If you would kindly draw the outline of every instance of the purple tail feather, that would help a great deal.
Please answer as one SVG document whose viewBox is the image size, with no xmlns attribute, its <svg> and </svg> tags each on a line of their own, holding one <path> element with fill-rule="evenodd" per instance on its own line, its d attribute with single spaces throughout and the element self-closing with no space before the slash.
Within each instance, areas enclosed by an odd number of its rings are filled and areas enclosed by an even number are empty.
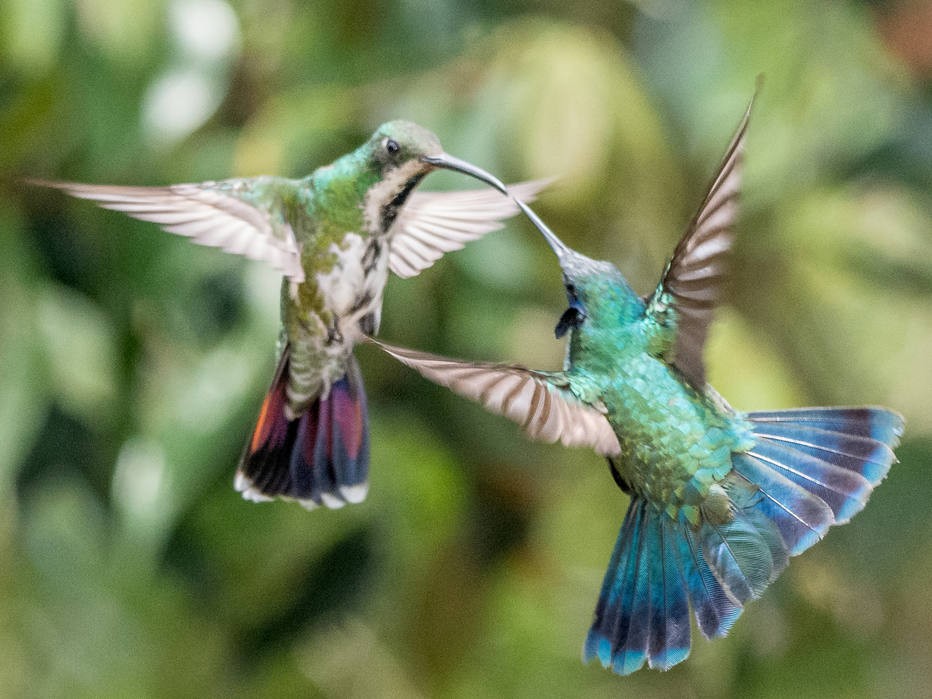
<svg viewBox="0 0 932 699">
<path fill-rule="evenodd" d="M 307 409 L 293 420 L 288 420 L 285 411 L 290 351 L 287 346 L 283 351 L 271 386 L 265 398 L 252 436 L 246 447 L 237 472 L 235 487 L 245 498 L 256 501 L 266 501 L 278 497 L 295 500 L 310 510 L 321 505 L 337 508 L 364 500 L 368 489 L 369 442 L 366 398 L 358 365 L 353 355 L 348 358 L 346 374 L 332 385 L 327 398 L 318 397 Z"/>
</svg>

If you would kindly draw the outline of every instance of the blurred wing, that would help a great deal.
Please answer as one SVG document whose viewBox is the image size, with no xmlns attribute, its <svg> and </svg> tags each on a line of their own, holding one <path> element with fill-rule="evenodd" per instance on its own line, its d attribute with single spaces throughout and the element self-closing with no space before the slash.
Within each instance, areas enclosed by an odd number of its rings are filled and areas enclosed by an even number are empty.
<svg viewBox="0 0 932 699">
<path fill-rule="evenodd" d="M 444 253 L 460 249 L 467 243 L 503 227 L 502 221 L 520 212 L 512 200 L 492 188 L 449 192 L 413 192 L 391 228 L 390 257 L 390 269 L 399 277 L 408 278 L 416 275 L 436 262 Z M 527 202 L 533 201 L 538 193 L 553 180 L 546 179 L 520 183 L 509 187 L 509 193 Z"/>
<path fill-rule="evenodd" d="M 703 351 L 708 329 L 727 269 L 727 263 L 734 236 L 733 227 L 737 216 L 746 132 L 753 103 L 752 99 L 727 150 L 705 198 L 688 227 L 665 270 L 660 284 L 648 302 L 648 313 L 656 318 L 661 325 L 671 325 L 666 315 L 674 311 L 676 334 L 672 362 L 693 385 L 701 389 L 705 383 Z"/>
<path fill-rule="evenodd" d="M 227 252 L 266 262 L 293 281 L 299 283 L 304 281 L 304 273 L 300 263 L 300 254 L 291 226 L 284 220 L 275 220 L 268 212 L 254 206 L 239 196 L 250 194 L 253 186 L 251 180 L 232 180 L 216 183 L 170 185 L 165 187 L 146 187 L 95 185 L 77 183 L 30 180 L 34 184 L 57 188 L 75 197 L 91 200 L 104 208 L 122 212 L 137 219 L 158 224 L 166 231 L 190 238 L 198 244 L 220 248 Z"/>
<path fill-rule="evenodd" d="M 521 425 L 532 439 L 550 443 L 558 441 L 567 446 L 588 446 L 601 455 L 614 456 L 621 452 L 618 439 L 606 418 L 598 409 L 580 402 L 567 388 L 563 374 L 533 371 L 519 366 L 459 361 L 390 345 L 369 339 L 400 362 L 414 369 L 427 379 L 446 387 L 463 397 L 477 401 L 490 411 L 508 418 Z"/>
</svg>

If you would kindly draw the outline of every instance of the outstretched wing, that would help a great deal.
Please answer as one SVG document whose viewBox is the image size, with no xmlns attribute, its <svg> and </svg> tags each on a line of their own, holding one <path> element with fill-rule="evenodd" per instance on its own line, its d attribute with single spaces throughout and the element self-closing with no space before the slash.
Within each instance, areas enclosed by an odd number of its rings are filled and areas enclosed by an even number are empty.
<svg viewBox="0 0 932 699">
<path fill-rule="evenodd" d="M 277 178 L 256 178 L 197 184 L 182 184 L 159 187 L 118 186 L 35 180 L 29 180 L 34 184 L 57 188 L 73 196 L 93 201 L 104 208 L 119 211 L 141 220 L 159 224 L 166 231 L 190 238 L 198 244 L 220 248 L 227 252 L 266 262 L 296 283 L 304 282 L 304 273 L 300 263 L 299 249 L 290 225 L 282 218 L 273 217 L 268 210 L 256 207 L 248 201 L 251 196 L 257 196 L 256 187 L 263 187 L 268 195 L 270 186 L 285 185 L 288 181 Z"/>
<path fill-rule="evenodd" d="M 647 313 L 664 326 L 676 325 L 676 336 L 673 348 L 672 362 L 694 386 L 701 389 L 705 383 L 703 351 L 708 329 L 727 269 L 727 263 L 734 236 L 733 228 L 737 215 L 746 133 L 752 105 L 752 99 L 726 152 L 705 198 L 688 227 L 665 270 L 658 287 L 648 302 Z"/>
<path fill-rule="evenodd" d="M 444 253 L 460 249 L 467 243 L 503 227 L 502 221 L 520 212 L 512 200 L 492 188 L 449 192 L 413 192 L 392 226 L 390 242 L 390 270 L 402 278 L 415 276 L 438 260 Z M 533 201 L 538 193 L 553 180 L 546 179 L 519 183 L 509 187 L 509 192 L 514 196 L 525 201 Z"/>
<path fill-rule="evenodd" d="M 478 402 L 491 412 L 504 416 L 520 424 L 531 438 L 550 443 L 558 441 L 567 446 L 588 446 L 601 455 L 616 456 L 621 452 L 618 439 L 604 414 L 596 408 L 581 402 L 569 391 L 562 373 L 533 371 L 520 366 L 460 361 L 390 345 L 370 338 L 371 341 L 400 362 L 414 369 L 427 379 L 449 388 L 459 395 Z"/>
</svg>

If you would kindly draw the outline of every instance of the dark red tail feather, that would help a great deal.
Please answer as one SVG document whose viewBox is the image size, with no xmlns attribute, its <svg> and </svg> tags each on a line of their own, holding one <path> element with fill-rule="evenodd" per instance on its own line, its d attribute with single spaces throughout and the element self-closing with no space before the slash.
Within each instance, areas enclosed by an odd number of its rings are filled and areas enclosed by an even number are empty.
<svg viewBox="0 0 932 699">
<path fill-rule="evenodd" d="M 358 365 L 353 355 L 348 358 L 346 374 L 332 385 L 329 396 L 325 399 L 319 397 L 297 418 L 288 421 L 285 411 L 290 349 L 286 346 L 282 354 L 271 386 L 263 402 L 255 428 L 237 471 L 236 488 L 247 500 L 264 501 L 279 497 L 294 499 L 309 509 L 323 504 L 332 508 L 363 501 L 368 489 L 369 446 L 366 398 Z"/>
</svg>

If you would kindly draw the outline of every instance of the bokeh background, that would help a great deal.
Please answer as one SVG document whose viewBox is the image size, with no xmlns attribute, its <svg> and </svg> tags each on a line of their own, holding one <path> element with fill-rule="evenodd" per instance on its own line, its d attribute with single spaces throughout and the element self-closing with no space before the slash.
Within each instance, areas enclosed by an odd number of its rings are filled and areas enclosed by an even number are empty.
<svg viewBox="0 0 932 699">
<path fill-rule="evenodd" d="M 0 665 L 4 696 L 839 696 L 921 696 L 932 686 L 932 484 L 932 6 L 920 0 L 881 2 L 482 2 L 227 0 L 3 0 L 0 11 Z M 272 272 L 59 194 L 20 184 L 20 176 L 150 185 L 267 173 L 300 176 L 360 144 L 380 121 L 404 116 L 436 131 L 448 151 L 512 180 L 560 175 L 537 209 L 568 243 L 591 256 L 614 260 L 643 293 L 652 289 L 753 91 L 757 74 L 766 76 L 749 132 L 745 197 L 732 283 L 707 353 L 712 382 L 741 410 L 841 403 L 884 403 L 907 415 L 899 463 L 863 513 L 794 563 L 723 641 L 696 640 L 690 660 L 665 674 L 645 670 L 625 679 L 580 662 L 581 645 L 627 501 L 594 453 L 526 442 L 518 428 L 432 386 L 367 346 L 360 349 L 372 417 L 372 489 L 365 505 L 308 513 L 295 505 L 244 503 L 231 487 L 233 471 L 273 370 L 279 278 Z M 381 335 L 396 343 L 463 357 L 559 368 L 564 347 L 551 334 L 564 302 L 556 261 L 525 221 L 517 221 L 411 280 L 389 282 Z M 445 172 L 428 177 L 426 188 L 473 186 Z"/>
</svg>

